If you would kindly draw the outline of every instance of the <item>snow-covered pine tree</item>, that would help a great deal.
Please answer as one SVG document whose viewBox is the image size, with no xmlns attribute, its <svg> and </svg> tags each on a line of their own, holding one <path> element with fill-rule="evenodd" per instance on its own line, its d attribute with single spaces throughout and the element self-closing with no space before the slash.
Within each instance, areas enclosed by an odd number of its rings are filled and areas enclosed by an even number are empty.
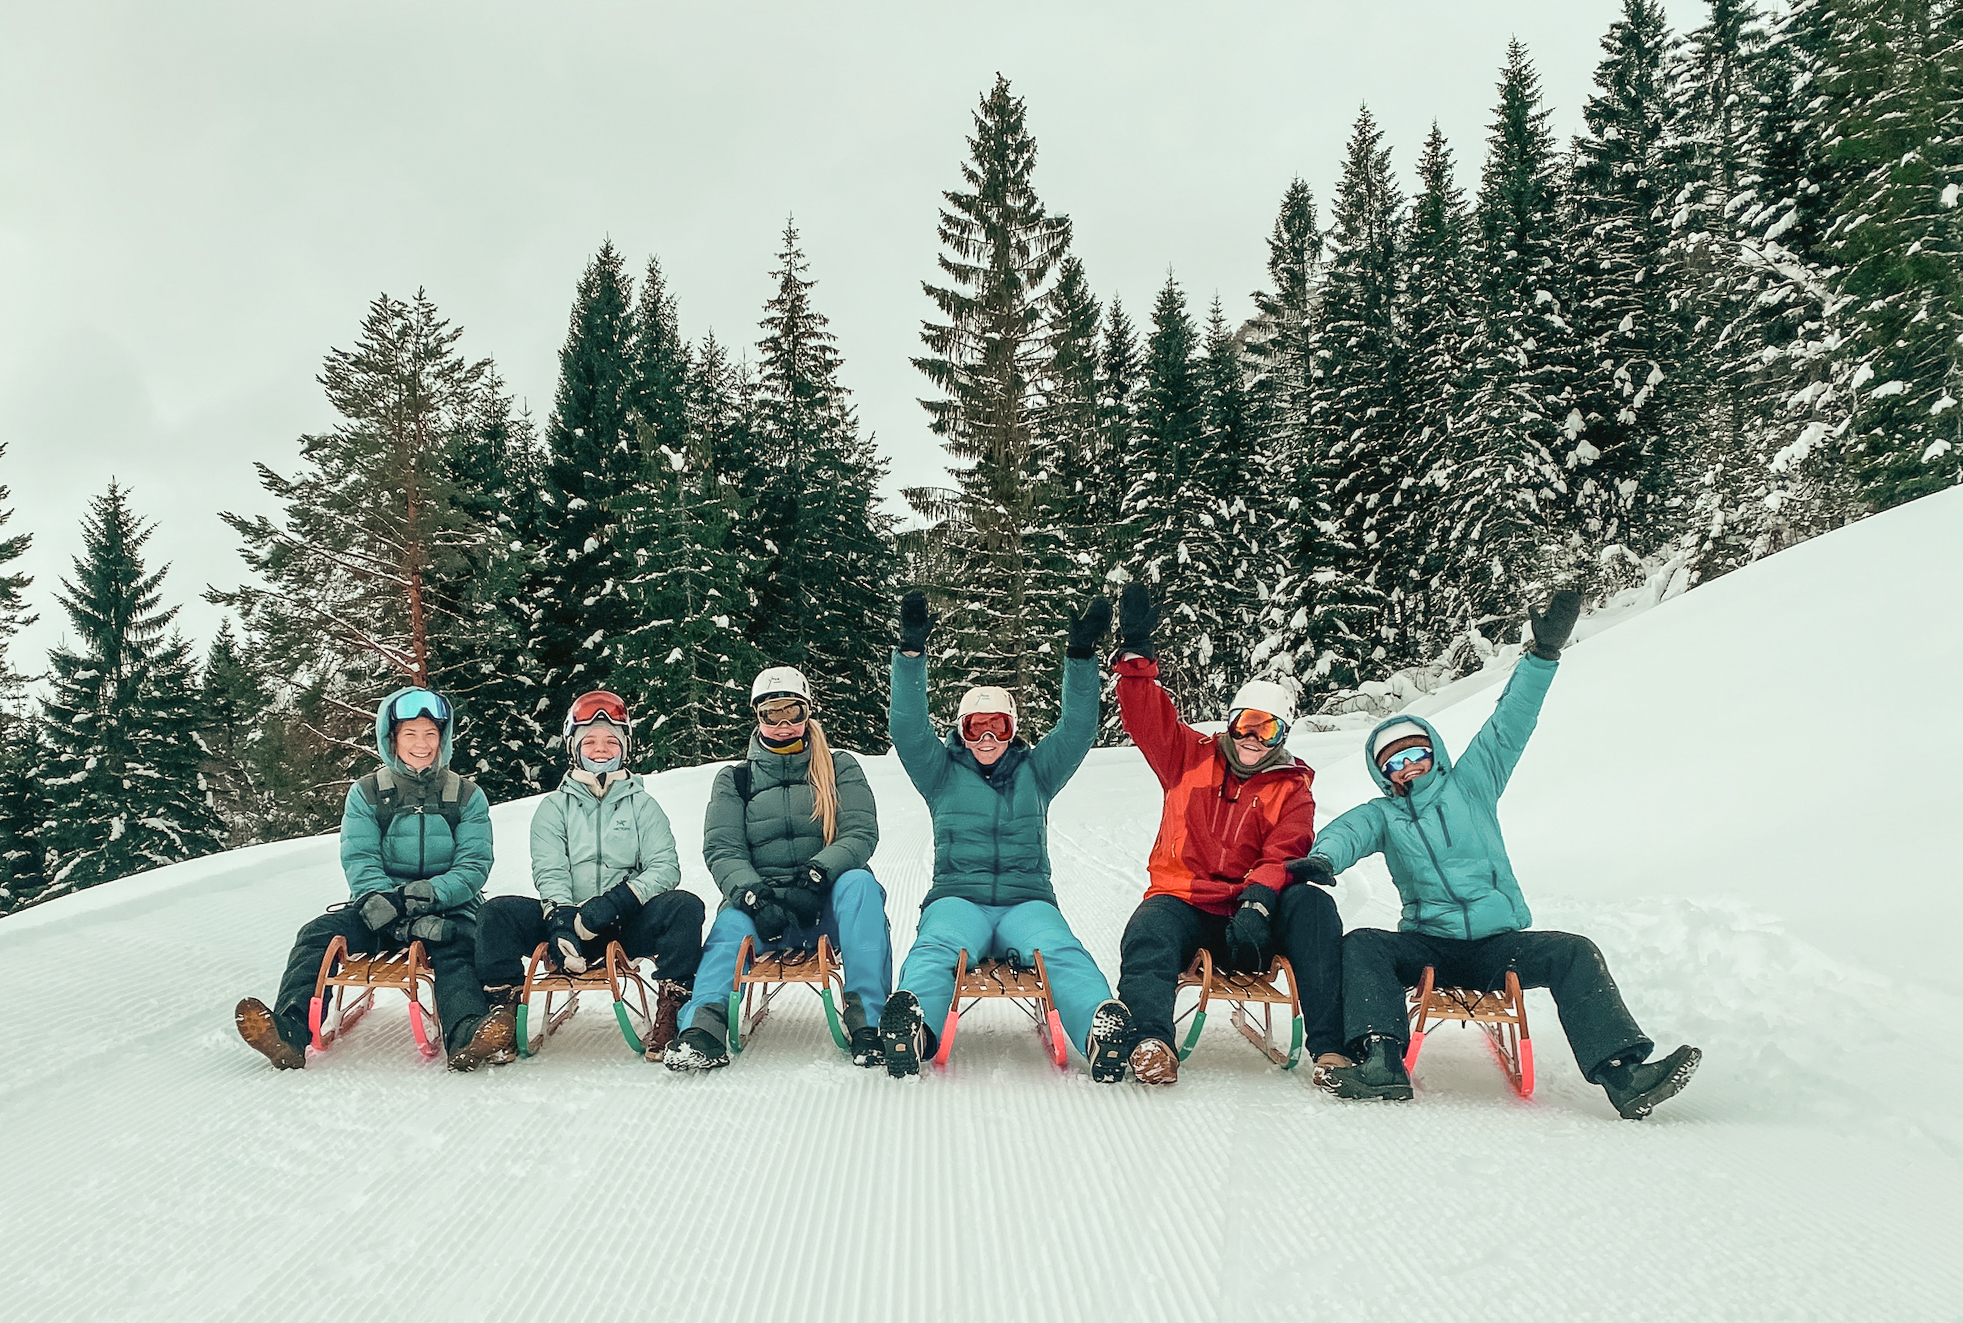
<svg viewBox="0 0 1963 1323">
<path fill-rule="evenodd" d="M 178 608 L 161 606 L 160 586 L 169 566 L 148 573 L 141 553 L 153 530 L 131 510 L 124 490 L 113 481 L 82 521 L 83 552 L 57 598 L 74 630 L 75 646 L 59 646 L 50 655 L 50 691 L 43 707 L 47 751 L 38 775 L 50 812 L 40 833 L 47 885 L 32 899 L 44 900 L 137 872 L 211 853 L 223 847 L 223 832 L 200 773 L 199 692 L 188 644 L 176 634 L 165 637 Z"/>
<path fill-rule="evenodd" d="M 1853 398 L 1850 445 L 1862 494 L 1875 508 L 1886 508 L 1963 481 L 1963 226 L 1963 9 L 1933 0 L 1836 0 L 1832 16 L 1833 55 L 1822 76 L 1827 150 L 1848 174 L 1850 186 L 1826 241 L 1836 268 L 1832 288 L 1844 341 L 1836 353 L 1836 375 Z"/>
<path fill-rule="evenodd" d="M 754 504 L 748 516 L 768 558 L 752 565 L 748 588 L 753 604 L 748 634 L 764 665 L 796 665 L 810 677 L 833 742 L 851 749 L 885 748 L 886 664 L 892 637 L 894 569 L 890 518 L 878 509 L 877 487 L 885 467 L 868 440 L 862 438 L 846 391 L 838 379 L 841 361 L 827 319 L 813 307 L 806 260 L 794 224 L 787 222 L 776 271 L 777 293 L 765 305 L 754 425 L 759 466 Z"/>
<path fill-rule="evenodd" d="M 1688 430 L 1683 392 L 1677 378 L 1683 351 L 1683 277 L 1672 258 L 1669 205 L 1678 188 L 1679 162 L 1673 159 L 1664 60 L 1674 41 L 1657 0 L 1623 0 L 1622 15 L 1605 34 L 1593 92 L 1582 105 L 1586 132 L 1575 139 L 1568 199 L 1571 213 L 1569 317 L 1585 355 L 1574 385 L 1582 426 L 1557 453 L 1568 473 L 1576 527 L 1589 553 L 1624 547 L 1639 558 L 1657 549 L 1684 525 L 1674 444 Z"/>
<path fill-rule="evenodd" d="M 1052 279 L 1068 249 L 1072 229 L 1066 216 L 1049 214 L 1032 186 L 1038 146 L 1028 127 L 1026 106 L 1000 74 L 974 113 L 961 187 L 943 192 L 937 263 L 947 284 L 922 283 L 936 316 L 921 323 L 926 354 L 912 360 L 940 397 L 923 401 L 933 431 L 951 456 L 965 508 L 959 527 L 967 543 L 960 582 L 940 585 L 939 682 L 960 687 L 975 684 L 1003 685 L 1016 695 L 1034 730 L 1055 712 L 1058 679 L 1054 640 L 1062 634 L 1055 587 L 1033 562 L 1028 540 L 1037 522 L 1036 434 L 1044 407 L 1041 390 L 1050 372 Z"/>
<path fill-rule="evenodd" d="M 40 762 L 38 723 L 33 719 L 25 692 L 25 679 L 13 664 L 9 646 L 17 632 L 37 619 L 26 610 L 24 595 L 32 577 L 9 568 L 28 550 L 32 534 L 16 534 L 0 538 L 0 914 L 41 884 L 38 832 L 44 813 L 42 795 L 32 772 Z M 0 483 L 0 530 L 11 520 L 10 488 Z M 7 446 L 0 442 L 0 458 L 4 458 Z"/>
<path fill-rule="evenodd" d="M 262 725 L 271 714 L 272 694 L 249 662 L 230 618 L 226 616 L 212 642 L 202 670 L 198 730 L 204 753 L 201 769 L 214 811 L 224 827 L 227 849 L 259 842 L 264 812 L 255 775 L 255 756 Z"/>
<path fill-rule="evenodd" d="M 1206 641 L 1202 663 L 1205 689 L 1212 706 L 1194 710 L 1201 716 L 1221 712 L 1234 690 L 1250 676 L 1252 652 L 1263 636 L 1261 623 L 1277 578 L 1265 549 L 1274 511 L 1260 463 L 1261 430 L 1240 338 L 1228 326 L 1221 301 L 1216 294 L 1209 311 L 1199 368 L 1202 392 L 1201 453 L 1192 484 L 1206 506 L 1197 511 L 1192 532 L 1190 577 L 1210 585 L 1196 604 Z"/>
<path fill-rule="evenodd" d="M 1143 353 L 1135 325 L 1115 295 L 1105 312 L 1098 349 L 1098 412 L 1103 462 L 1099 476 L 1105 532 L 1101 556 L 1106 580 L 1113 582 L 1131 560 L 1139 530 L 1130 522 L 1130 495 L 1146 462 L 1138 450 L 1137 419 L 1144 376 Z"/>
</svg>

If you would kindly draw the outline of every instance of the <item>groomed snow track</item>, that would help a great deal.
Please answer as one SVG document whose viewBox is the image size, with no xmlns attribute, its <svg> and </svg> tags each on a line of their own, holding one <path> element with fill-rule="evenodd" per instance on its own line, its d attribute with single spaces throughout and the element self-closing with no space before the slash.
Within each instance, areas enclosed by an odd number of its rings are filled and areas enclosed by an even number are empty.
<svg viewBox="0 0 1963 1323">
<path fill-rule="evenodd" d="M 416 1059 L 398 997 L 306 1073 L 278 1074 L 236 1038 L 230 1008 L 240 995 L 270 996 L 294 928 L 343 893 L 331 838 L 254 848 L 125 880 L 0 921 L 0 1132 L 7 1147 L 0 1299 L 12 1323 L 81 1319 L 949 1319 L 1845 1319 L 1963 1317 L 1954 1230 L 1962 1143 L 1951 950 L 1963 916 L 1951 751 L 1963 746 L 1963 493 L 1944 493 L 1804 546 L 1584 639 L 1572 649 L 1504 809 L 1515 860 L 1541 926 L 1584 930 L 1602 945 L 1637 1015 L 1663 1047 L 1698 1042 L 1706 1062 L 1690 1090 L 1641 1125 L 1619 1122 L 1564 1049 L 1551 1003 L 1530 993 L 1542 1084 L 1530 1103 L 1513 1098 L 1473 1030 L 1441 1029 L 1425 1049 L 1411 1106 L 1339 1104 L 1260 1060 L 1228 1026 L 1210 1027 L 1176 1089 L 1104 1088 L 1052 1068 L 1020 1015 L 997 1005 L 968 1016 L 952 1069 L 906 1085 L 850 1067 L 828 1043 L 816 1000 L 793 988 L 736 1065 L 703 1078 L 679 1078 L 627 1055 L 601 1007 L 580 1015 L 534 1060 L 462 1077 Z M 1157 819 L 1158 791 L 1132 750 L 1095 752 L 1053 810 L 1053 849 L 1064 911 L 1110 974 Z M 885 835 L 876 863 L 904 953 L 931 864 L 926 813 L 891 758 L 868 759 Z M 1367 792 L 1356 730 L 1300 737 L 1326 818 Z M 700 894 L 699 828 L 710 768 L 656 777 Z M 1466 680 L 1422 706 L 1461 748 L 1496 696 L 1494 675 Z M 1372 864 L 1347 876 L 1339 897 L 1351 925 L 1394 923 L 1394 893 Z M 523 890 L 528 801 L 498 807 L 497 891 Z M 1920 781 L 1902 760 L 1918 747 L 1942 755 Z"/>
</svg>

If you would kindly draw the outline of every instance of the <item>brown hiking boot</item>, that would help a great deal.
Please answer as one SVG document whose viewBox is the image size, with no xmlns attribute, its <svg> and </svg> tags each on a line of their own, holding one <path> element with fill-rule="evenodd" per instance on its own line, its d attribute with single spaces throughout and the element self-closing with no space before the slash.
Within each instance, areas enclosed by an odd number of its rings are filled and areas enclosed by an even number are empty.
<svg viewBox="0 0 1963 1323">
<path fill-rule="evenodd" d="M 447 1063 L 450 1070 L 469 1071 L 484 1063 L 502 1064 L 511 1061 L 515 1053 L 515 1016 L 510 1006 L 498 1006 L 479 1020 L 468 1042 L 450 1055 Z"/>
<path fill-rule="evenodd" d="M 657 983 L 657 996 L 653 1021 L 645 1047 L 645 1056 L 651 1061 L 659 1061 L 669 1044 L 673 1042 L 677 1034 L 679 1014 L 692 995 L 689 989 L 677 982 L 663 979 Z"/>
<path fill-rule="evenodd" d="M 235 1020 L 240 1034 L 246 1043 L 265 1056 L 277 1069 L 302 1069 L 306 1063 L 304 1045 L 296 1047 L 282 1036 L 275 1016 L 259 999 L 247 997 L 238 1003 L 235 1012 Z"/>
<path fill-rule="evenodd" d="M 1162 1086 L 1176 1084 L 1179 1071 L 1179 1059 L 1175 1050 L 1163 1040 L 1149 1038 L 1137 1043 L 1130 1056 L 1129 1063 L 1133 1077 L 1139 1082 L 1149 1085 Z"/>
</svg>

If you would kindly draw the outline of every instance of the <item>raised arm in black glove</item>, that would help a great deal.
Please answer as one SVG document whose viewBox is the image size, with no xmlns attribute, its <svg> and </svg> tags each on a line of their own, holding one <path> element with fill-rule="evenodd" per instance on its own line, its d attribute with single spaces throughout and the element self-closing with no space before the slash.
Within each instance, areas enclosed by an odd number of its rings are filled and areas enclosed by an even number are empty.
<svg viewBox="0 0 1963 1323">
<path fill-rule="evenodd" d="M 1153 634 L 1159 615 L 1157 607 L 1152 603 L 1149 591 L 1143 583 L 1132 582 L 1123 587 L 1119 604 L 1118 649 L 1120 655 L 1129 653 L 1156 661 Z"/>
<path fill-rule="evenodd" d="M 619 924 L 639 909 L 641 902 L 627 882 L 622 881 L 607 891 L 582 903 L 578 908 L 575 920 L 575 932 L 581 939 L 594 940 L 604 930 Z"/>
<path fill-rule="evenodd" d="M 927 639 L 938 620 L 937 614 L 929 614 L 925 593 L 914 589 L 903 596 L 900 608 L 900 652 L 916 655 L 925 651 Z"/>
<path fill-rule="evenodd" d="M 791 913 L 779 902 L 778 891 L 767 887 L 755 887 L 746 890 L 738 900 L 739 907 L 751 915 L 759 936 L 766 941 L 780 941 L 791 922 Z"/>
<path fill-rule="evenodd" d="M 1227 922 L 1224 939 L 1227 962 L 1232 970 L 1254 972 L 1265 968 L 1265 957 L 1272 944 L 1271 920 L 1277 901 L 1277 892 L 1262 884 L 1250 884 L 1242 890 L 1240 906 Z"/>
<path fill-rule="evenodd" d="M 554 905 L 547 916 L 549 951 L 563 968 L 573 973 L 583 973 L 588 966 L 576 931 L 578 908 L 569 904 Z"/>
<path fill-rule="evenodd" d="M 1073 608 L 1069 614 L 1069 630 L 1066 656 L 1070 658 L 1091 658 L 1095 656 L 1098 645 L 1109 628 L 1112 612 L 1109 600 L 1099 595 L 1093 599 L 1081 616 Z"/>
<path fill-rule="evenodd" d="M 1554 594 L 1544 613 L 1534 613 L 1529 607 L 1529 618 L 1534 638 L 1531 653 L 1545 660 L 1556 661 L 1569 639 L 1581 613 L 1582 598 L 1578 592 L 1563 590 Z"/>
<path fill-rule="evenodd" d="M 1312 855 L 1304 858 L 1288 861 L 1285 867 L 1290 879 L 1331 888 L 1336 885 L 1336 877 L 1330 863 L 1320 856 Z"/>
<path fill-rule="evenodd" d="M 406 911 L 405 899 L 401 888 L 390 891 L 371 893 L 363 899 L 358 908 L 359 915 L 364 923 L 371 931 L 382 932 L 389 929 L 403 917 Z"/>
</svg>

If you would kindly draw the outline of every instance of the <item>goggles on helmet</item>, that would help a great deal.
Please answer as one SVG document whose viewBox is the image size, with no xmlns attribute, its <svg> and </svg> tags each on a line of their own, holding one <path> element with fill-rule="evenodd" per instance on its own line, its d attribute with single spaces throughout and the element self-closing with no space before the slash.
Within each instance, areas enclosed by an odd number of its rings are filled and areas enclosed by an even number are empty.
<svg viewBox="0 0 1963 1323">
<path fill-rule="evenodd" d="M 1000 742 L 1008 742 L 1014 733 L 1014 719 L 1011 713 L 999 711 L 969 713 L 961 719 L 961 734 L 964 741 L 970 743 L 977 742 L 985 736 L 993 735 Z"/>
<path fill-rule="evenodd" d="M 1242 708 L 1230 714 L 1228 730 L 1232 739 L 1256 739 L 1269 748 L 1277 747 L 1286 739 L 1288 722 L 1280 716 L 1255 708 Z"/>
<path fill-rule="evenodd" d="M 756 704 L 757 719 L 761 725 L 777 726 L 802 723 L 808 719 L 809 706 L 803 699 L 792 697 L 769 697 L 761 700 Z"/>
<path fill-rule="evenodd" d="M 391 728 L 404 722 L 420 717 L 427 717 L 444 726 L 451 720 L 452 712 L 450 704 L 441 695 L 427 689 L 415 688 L 401 694 L 390 704 L 389 719 Z"/>
<path fill-rule="evenodd" d="M 567 713 L 562 732 L 562 738 L 570 738 L 575 729 L 599 718 L 603 718 L 624 731 L 630 728 L 627 706 L 620 696 L 610 691 L 600 690 L 587 692 L 574 699 Z"/>
<path fill-rule="evenodd" d="M 1388 757 L 1381 766 L 1386 774 L 1398 772 L 1421 762 L 1429 762 L 1434 754 L 1430 747 L 1419 745 L 1400 750 Z"/>
</svg>

